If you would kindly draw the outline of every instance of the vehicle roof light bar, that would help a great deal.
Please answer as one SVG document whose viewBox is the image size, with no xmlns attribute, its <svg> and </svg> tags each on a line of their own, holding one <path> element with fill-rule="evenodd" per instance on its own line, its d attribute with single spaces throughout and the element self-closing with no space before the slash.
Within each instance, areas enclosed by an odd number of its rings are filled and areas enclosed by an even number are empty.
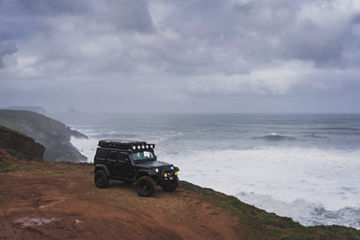
<svg viewBox="0 0 360 240">
<path fill-rule="evenodd" d="M 125 140 L 111 140 L 105 139 L 107 140 L 100 140 L 98 144 L 98 146 L 106 148 L 113 148 L 131 150 L 143 150 L 148 149 L 150 150 L 155 148 L 155 144 L 151 144 L 147 143 L 144 141 L 135 141 L 129 140 L 131 141 Z"/>
</svg>

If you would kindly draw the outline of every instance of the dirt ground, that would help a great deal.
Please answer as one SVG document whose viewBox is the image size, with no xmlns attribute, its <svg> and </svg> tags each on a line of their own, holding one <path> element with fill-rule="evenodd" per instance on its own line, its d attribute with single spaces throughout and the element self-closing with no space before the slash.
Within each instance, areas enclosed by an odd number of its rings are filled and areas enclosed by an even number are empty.
<svg viewBox="0 0 360 240">
<path fill-rule="evenodd" d="M 249 239 L 249 230 L 247 226 L 241 224 L 236 217 L 229 212 L 203 200 L 196 192 L 188 190 L 181 186 L 173 193 L 165 192 L 159 187 L 153 197 L 147 198 L 138 197 L 132 185 L 114 181 L 108 189 L 97 189 L 93 183 L 93 173 L 91 167 L 81 167 L 63 166 L 62 169 L 40 169 L 36 171 L 0 173 L 0 239 L 133 239 Z"/>
</svg>

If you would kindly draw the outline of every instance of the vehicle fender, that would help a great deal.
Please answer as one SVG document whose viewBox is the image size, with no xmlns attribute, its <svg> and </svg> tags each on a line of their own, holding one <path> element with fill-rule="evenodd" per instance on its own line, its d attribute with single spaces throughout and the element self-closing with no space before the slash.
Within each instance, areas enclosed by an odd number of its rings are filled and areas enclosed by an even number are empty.
<svg viewBox="0 0 360 240">
<path fill-rule="evenodd" d="M 140 175 L 141 176 L 145 175 L 150 176 L 155 176 L 157 175 L 155 171 L 156 170 L 152 170 L 143 169 L 139 170 L 138 170 L 135 176 L 135 179 L 138 179 Z"/>
<path fill-rule="evenodd" d="M 110 173 L 107 166 L 104 164 L 96 164 L 95 167 L 95 171 L 99 169 L 103 169 L 107 175 L 108 176 L 110 176 Z"/>
</svg>

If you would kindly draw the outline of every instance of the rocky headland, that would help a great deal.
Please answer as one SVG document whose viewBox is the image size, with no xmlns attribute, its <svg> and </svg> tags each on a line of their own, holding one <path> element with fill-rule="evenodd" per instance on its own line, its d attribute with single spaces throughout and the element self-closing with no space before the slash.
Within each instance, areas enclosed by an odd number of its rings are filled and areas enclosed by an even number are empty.
<svg viewBox="0 0 360 240">
<path fill-rule="evenodd" d="M 84 134 L 72 129 L 64 124 L 41 114 L 32 111 L 18 110 L 0 110 L 0 125 L 13 129 L 33 138 L 37 142 L 41 144 L 45 147 L 44 160 L 48 162 L 82 162 L 86 161 L 86 157 L 81 154 L 70 142 L 70 138 L 73 136 L 77 138 L 88 138 Z"/>
</svg>

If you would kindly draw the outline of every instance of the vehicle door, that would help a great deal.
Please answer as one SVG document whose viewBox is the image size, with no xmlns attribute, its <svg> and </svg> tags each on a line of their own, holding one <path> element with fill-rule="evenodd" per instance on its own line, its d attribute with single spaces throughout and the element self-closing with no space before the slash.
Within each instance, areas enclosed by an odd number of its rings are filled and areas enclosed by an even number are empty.
<svg viewBox="0 0 360 240">
<path fill-rule="evenodd" d="M 107 162 L 108 168 L 110 172 L 111 176 L 116 177 L 118 177 L 117 162 L 117 161 L 119 157 L 119 152 L 115 150 L 110 150 L 107 155 Z"/>
<path fill-rule="evenodd" d="M 117 176 L 122 179 L 131 179 L 133 176 L 133 170 L 129 157 L 127 153 L 121 153 L 120 151 L 119 156 L 119 157 L 116 163 L 116 168 Z"/>
</svg>

